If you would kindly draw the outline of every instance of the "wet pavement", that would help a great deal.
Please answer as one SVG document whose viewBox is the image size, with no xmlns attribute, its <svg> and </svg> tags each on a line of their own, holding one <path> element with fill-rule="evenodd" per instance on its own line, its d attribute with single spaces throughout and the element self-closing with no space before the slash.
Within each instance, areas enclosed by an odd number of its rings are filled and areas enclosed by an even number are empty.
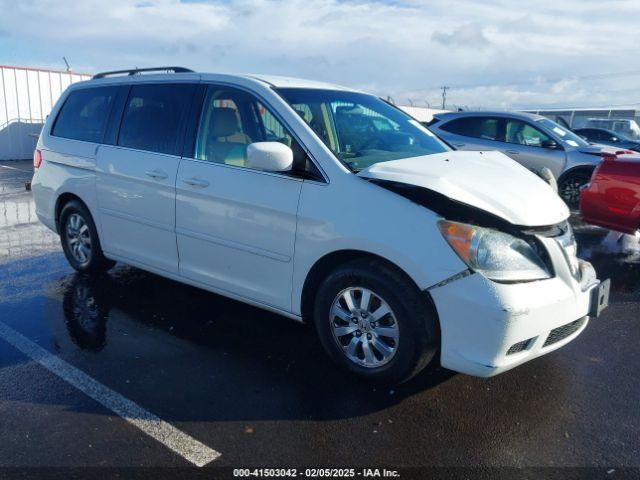
<svg viewBox="0 0 640 480">
<path fill-rule="evenodd" d="M 615 469 L 640 466 L 640 253 L 628 239 L 619 240 L 603 230 L 577 225 L 580 254 L 593 262 L 600 276 L 612 278 L 611 305 L 574 343 L 492 379 L 479 379 L 438 369 L 393 390 L 371 386 L 346 375 L 327 361 L 310 327 L 134 268 L 119 265 L 106 276 L 88 278 L 75 274 L 65 261 L 57 237 L 37 222 L 30 193 L 23 186 L 32 177 L 29 162 L 0 162 L 0 321 L 38 346 L 222 455 L 210 465 L 223 466 L 486 466 L 595 466 Z M 143 432 L 0 338 L 0 467 L 69 466 L 190 466 L 187 460 Z"/>
</svg>

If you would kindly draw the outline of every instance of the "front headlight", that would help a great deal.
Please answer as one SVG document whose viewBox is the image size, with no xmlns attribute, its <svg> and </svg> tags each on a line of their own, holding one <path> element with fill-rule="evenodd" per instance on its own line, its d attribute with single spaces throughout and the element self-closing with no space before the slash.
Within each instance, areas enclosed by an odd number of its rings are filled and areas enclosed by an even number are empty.
<svg viewBox="0 0 640 480">
<path fill-rule="evenodd" d="M 438 222 L 438 226 L 445 239 L 460 258 L 474 271 L 481 273 L 488 278 L 497 281 L 530 281 L 551 278 L 551 274 L 543 261 L 530 244 L 524 240 L 497 230 L 443 220 Z"/>
</svg>

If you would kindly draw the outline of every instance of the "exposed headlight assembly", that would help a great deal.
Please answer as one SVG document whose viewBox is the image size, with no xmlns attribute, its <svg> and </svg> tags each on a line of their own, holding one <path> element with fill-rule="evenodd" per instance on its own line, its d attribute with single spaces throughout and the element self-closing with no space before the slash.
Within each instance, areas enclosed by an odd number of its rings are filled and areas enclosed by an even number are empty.
<svg viewBox="0 0 640 480">
<path fill-rule="evenodd" d="M 503 282 L 530 281 L 551 278 L 551 274 L 544 262 L 527 241 L 497 230 L 461 223 L 441 220 L 438 224 L 440 230 L 445 239 L 456 253 L 472 270 L 480 273 L 492 280 Z"/>
</svg>

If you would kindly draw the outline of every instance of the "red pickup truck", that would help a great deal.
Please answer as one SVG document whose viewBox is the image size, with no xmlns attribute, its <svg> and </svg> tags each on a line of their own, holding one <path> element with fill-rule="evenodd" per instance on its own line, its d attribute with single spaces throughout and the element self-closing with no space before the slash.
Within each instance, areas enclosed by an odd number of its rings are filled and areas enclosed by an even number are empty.
<svg viewBox="0 0 640 480">
<path fill-rule="evenodd" d="M 603 153 L 603 160 L 594 171 L 589 184 L 582 189 L 580 199 L 580 208 L 583 218 L 586 222 L 621 232 L 633 234 L 640 228 L 640 153 L 619 152 L 615 154 L 609 154 Z"/>
</svg>

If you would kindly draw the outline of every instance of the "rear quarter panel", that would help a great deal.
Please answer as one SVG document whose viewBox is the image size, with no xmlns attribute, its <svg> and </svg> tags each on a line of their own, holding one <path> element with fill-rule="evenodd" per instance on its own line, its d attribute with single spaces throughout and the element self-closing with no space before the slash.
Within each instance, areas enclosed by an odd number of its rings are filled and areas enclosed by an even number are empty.
<svg viewBox="0 0 640 480">
<path fill-rule="evenodd" d="M 32 190 L 36 207 L 36 212 L 40 220 L 55 231 L 55 215 L 57 202 L 61 195 L 69 193 L 79 197 L 88 207 L 99 231 L 101 231 L 97 214 L 95 188 L 95 166 L 83 159 L 77 157 L 73 159 L 65 155 L 42 149 L 43 161 L 41 166 L 34 174 L 32 182 Z M 75 166 L 80 162 L 83 166 Z"/>
<path fill-rule="evenodd" d="M 101 231 L 97 215 L 95 189 L 95 154 L 98 148 L 98 144 L 52 136 L 50 132 L 55 119 L 63 103 L 71 90 L 67 89 L 54 107 L 43 128 L 36 148 L 42 152 L 43 161 L 39 169 L 35 170 L 32 182 L 32 189 L 38 217 L 44 224 L 55 231 L 55 212 L 57 200 L 63 193 L 71 193 L 82 199 L 89 209 L 99 231 Z"/>
</svg>

